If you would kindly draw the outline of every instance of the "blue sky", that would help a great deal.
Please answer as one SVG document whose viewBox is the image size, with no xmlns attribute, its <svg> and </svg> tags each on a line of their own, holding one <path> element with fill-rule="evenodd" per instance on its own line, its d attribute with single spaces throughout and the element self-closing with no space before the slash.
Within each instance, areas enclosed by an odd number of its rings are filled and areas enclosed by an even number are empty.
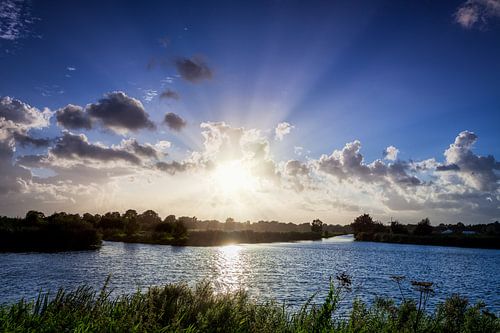
<svg viewBox="0 0 500 333">
<path fill-rule="evenodd" d="M 500 3 L 496 1 L 413 1 L 397 3 L 393 1 L 301 1 L 205 2 L 199 1 L 155 2 L 110 1 L 31 2 L 9 0 L 0 11 L 7 18 L 0 26 L 0 97 L 10 96 L 40 111 L 47 107 L 53 114 L 46 127 L 29 127 L 29 134 L 35 137 L 61 137 L 63 130 L 86 135 L 89 142 L 111 147 L 131 137 L 146 145 L 167 140 L 171 145 L 166 162 L 190 160 L 192 152 L 205 154 L 210 143 L 200 132 L 200 123 L 223 122 L 233 127 L 261 131 L 260 138 L 268 141 L 267 154 L 276 166 L 275 173 L 288 174 L 279 165 L 295 159 L 316 171 L 322 154 L 329 155 L 356 140 L 360 140 L 365 164 L 384 158 L 385 147 L 395 146 L 398 150 L 397 158 L 386 163 L 422 161 L 434 158 L 439 165 L 450 164 L 443 153 L 461 132 L 475 133 L 473 156 L 500 156 L 498 126 L 500 119 Z M 115 90 L 140 101 L 144 110 L 156 125 L 156 129 L 116 133 L 101 125 L 86 129 L 69 129 L 57 124 L 55 112 L 69 104 L 81 106 L 96 102 Z M 498 217 L 498 171 L 494 159 L 488 178 L 495 186 L 480 195 L 492 198 L 487 211 L 497 213 L 477 214 L 484 220 Z M 190 60 L 207 65 L 210 76 L 189 81 L 179 70 L 179 59 Z M 18 146 L 13 155 L 12 164 L 20 156 L 50 152 L 51 147 Z M 187 125 L 176 131 L 162 123 L 167 112 L 178 114 Z M 445 210 L 425 212 L 421 209 L 400 213 L 407 218 L 427 213 L 443 220 L 448 216 Z M 272 135 L 280 122 L 292 125 L 284 140 L 276 140 Z M 344 195 L 356 197 L 354 188 L 341 192 L 333 183 L 326 191 L 337 189 L 336 202 Z M 26 199 L 44 209 L 71 208 L 67 203 L 54 206 Z M 381 218 L 394 213 L 379 205 L 371 210 Z M 249 218 L 281 216 L 277 213 L 261 212 L 247 213 Z M 305 210 L 285 217 L 297 221 L 308 216 Z M 168 90 L 176 92 L 181 98 L 160 98 L 160 94 Z M 339 210 L 337 206 L 333 211 L 317 208 L 327 218 Z M 415 176 L 428 182 L 429 174 Z M 454 175 L 471 185 L 464 175 Z M 307 201 L 302 192 L 296 200 Z M 190 214 L 188 207 L 177 214 Z M 358 206 L 360 197 L 349 202 Z M 21 206 L 10 213 L 21 213 Z M 47 162 L 42 169 L 52 170 Z M 113 208 L 112 204 L 97 209 Z"/>
</svg>

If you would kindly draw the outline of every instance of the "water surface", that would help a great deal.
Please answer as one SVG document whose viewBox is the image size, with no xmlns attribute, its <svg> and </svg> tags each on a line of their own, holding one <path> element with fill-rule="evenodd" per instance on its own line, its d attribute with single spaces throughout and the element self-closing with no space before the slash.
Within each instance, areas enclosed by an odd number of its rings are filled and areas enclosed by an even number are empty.
<svg viewBox="0 0 500 333">
<path fill-rule="evenodd" d="M 463 294 L 473 301 L 484 300 L 490 310 L 500 314 L 500 250 L 494 250 L 362 242 L 353 242 L 352 237 L 344 236 L 321 241 L 307 242 L 241 245 L 234 245 L 215 247 L 184 247 L 106 242 L 99 251 L 89 251 L 50 253 L 0 253 L 0 302 L 14 302 L 22 297 L 34 298 L 40 290 L 55 290 L 59 287 L 74 288 L 79 285 L 86 284 L 100 288 L 111 273 L 111 286 L 116 294 L 133 292 L 150 286 L 182 281 L 192 285 L 204 279 L 214 281 L 218 288 L 232 290 L 243 288 L 259 300 L 274 298 L 293 307 L 305 302 L 310 296 L 317 292 L 316 303 L 327 293 L 329 278 L 343 272 L 350 273 L 353 281 L 353 291 L 346 297 L 346 302 L 351 302 L 354 296 L 370 302 L 377 296 L 390 296 L 399 300 L 401 296 L 396 284 L 390 279 L 390 275 L 405 275 L 408 280 L 431 281 L 435 283 L 436 294 L 431 305 L 454 293 Z M 409 286 L 405 291 L 407 296 L 414 295 Z"/>
</svg>

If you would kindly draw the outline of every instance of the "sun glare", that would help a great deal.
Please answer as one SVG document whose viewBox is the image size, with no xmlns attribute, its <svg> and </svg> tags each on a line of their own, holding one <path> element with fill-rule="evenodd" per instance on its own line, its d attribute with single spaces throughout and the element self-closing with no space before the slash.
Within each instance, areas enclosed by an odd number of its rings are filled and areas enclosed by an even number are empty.
<svg viewBox="0 0 500 333">
<path fill-rule="evenodd" d="M 213 173 L 212 177 L 216 188 L 226 195 L 232 195 L 255 190 L 256 183 L 256 179 L 251 173 L 248 167 L 242 161 L 232 161 L 223 163 L 217 166 Z"/>
</svg>

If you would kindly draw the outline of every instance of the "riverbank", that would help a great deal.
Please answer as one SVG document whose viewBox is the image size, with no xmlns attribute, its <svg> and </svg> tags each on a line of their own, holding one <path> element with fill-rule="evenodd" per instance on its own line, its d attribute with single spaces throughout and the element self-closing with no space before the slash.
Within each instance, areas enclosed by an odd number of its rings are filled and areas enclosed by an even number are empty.
<svg viewBox="0 0 500 333">
<path fill-rule="evenodd" d="M 328 233 L 306 232 L 255 232 L 250 230 L 238 231 L 204 230 L 206 231 L 189 231 L 185 237 L 181 238 L 175 238 L 168 235 L 158 235 L 154 233 L 144 233 L 129 235 L 123 233 L 106 235 L 102 238 L 107 241 L 115 241 L 129 243 L 137 243 L 167 245 L 188 246 L 217 246 L 233 244 L 253 244 L 260 243 L 289 242 L 315 240 L 343 235 L 343 233 Z"/>
<path fill-rule="evenodd" d="M 496 236 L 480 235 L 451 234 L 447 235 L 439 234 L 423 235 L 405 234 L 397 234 L 382 232 L 373 233 L 365 232 L 362 232 L 355 234 L 355 241 L 364 241 L 388 243 L 407 244 L 423 245 L 446 246 L 473 248 L 496 249 L 500 249 L 500 237 Z"/>
<path fill-rule="evenodd" d="M 378 299 L 371 306 L 357 300 L 347 312 L 348 316 L 339 316 L 343 311 L 340 301 L 345 293 L 350 291 L 350 277 L 340 274 L 335 285 L 331 284 L 327 297 L 321 305 L 304 304 L 298 312 L 287 311 L 285 307 L 270 300 L 253 301 L 244 291 L 220 293 L 209 283 L 205 282 L 192 289 L 183 284 L 172 284 L 161 287 L 153 287 L 146 292 L 123 296 L 113 299 L 104 287 L 99 293 L 88 287 L 83 286 L 72 292 L 61 290 L 51 297 L 41 294 L 36 300 L 30 301 L 21 300 L 13 305 L 0 305 L 0 331 L 11 332 L 37 331 L 50 332 L 123 332 L 206 332 L 210 331 L 227 332 L 428 332 L 499 332 L 500 320 L 494 314 L 487 312 L 481 304 L 471 305 L 466 299 L 456 295 L 449 298 L 432 313 L 427 312 L 422 297 L 399 302 L 391 299 Z M 419 294 L 426 300 L 430 295 L 424 288 Z M 425 283 L 416 283 L 424 287 Z"/>
<path fill-rule="evenodd" d="M 19 219 L 0 217 L 0 252 L 25 252 L 29 251 L 46 252 L 93 250 L 100 248 L 102 243 L 101 234 L 92 225 L 76 220 L 61 221 L 57 219 L 42 222 L 23 219 Z"/>
<path fill-rule="evenodd" d="M 345 234 L 343 226 L 325 225 L 319 220 L 315 220 L 311 223 L 303 223 L 299 225 L 291 223 L 282 223 L 275 221 L 264 221 L 239 223 L 230 218 L 224 223 L 214 220 L 200 221 L 195 217 L 183 217 L 177 218 L 173 215 L 169 215 L 162 220 L 155 211 L 148 210 L 140 214 L 133 210 L 127 210 L 123 215 L 118 212 L 110 212 L 103 215 L 86 213 L 81 216 L 79 214 L 55 213 L 49 216 L 37 211 L 29 211 L 24 218 L 15 218 L 0 216 L 0 252 L 14 252 L 31 251 L 50 252 L 97 249 L 102 245 L 102 240 L 133 243 L 185 246 L 217 246 L 229 244 L 287 242 L 314 240 Z"/>
</svg>

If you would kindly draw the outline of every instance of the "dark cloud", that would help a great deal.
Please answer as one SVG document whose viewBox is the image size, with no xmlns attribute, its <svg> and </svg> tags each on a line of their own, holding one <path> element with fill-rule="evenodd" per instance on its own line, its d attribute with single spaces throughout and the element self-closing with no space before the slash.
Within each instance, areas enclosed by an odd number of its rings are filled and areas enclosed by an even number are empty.
<svg viewBox="0 0 500 333">
<path fill-rule="evenodd" d="M 31 178 L 31 174 L 29 170 L 23 168 L 12 164 L 12 160 L 14 153 L 14 144 L 10 141 L 4 140 L 0 140 L 0 194 L 2 195 L 7 194 L 11 192 L 20 192 L 23 188 L 23 183 L 24 183 Z"/>
<path fill-rule="evenodd" d="M 98 120 L 106 127 L 116 132 L 136 131 L 142 129 L 155 129 L 155 124 L 151 121 L 142 104 L 139 100 L 132 98 L 121 92 L 113 92 L 108 94 L 97 103 L 91 104 L 86 107 L 86 112 L 94 119 Z"/>
<path fill-rule="evenodd" d="M 32 167 L 36 168 L 40 167 L 42 162 L 42 161 L 48 156 L 39 154 L 40 155 L 24 155 L 17 158 L 16 164 L 21 165 L 27 167 Z"/>
<path fill-rule="evenodd" d="M 48 125 L 48 121 L 50 114 L 48 110 L 41 112 L 37 109 L 19 100 L 7 96 L 0 99 L 0 118 L 4 118 L 5 120 L 10 121 L 20 126 L 27 127 L 43 127 Z"/>
<path fill-rule="evenodd" d="M 179 58 L 175 61 L 175 65 L 177 70 L 182 78 L 193 83 L 197 83 L 203 80 L 210 80 L 212 77 L 212 72 L 208 65 L 201 59 L 196 57 L 190 58 Z"/>
<path fill-rule="evenodd" d="M 37 148 L 50 146 L 49 145 L 51 144 L 52 140 L 48 138 L 34 138 L 26 134 L 21 133 L 16 131 L 13 135 L 13 136 L 16 142 L 20 144 L 23 147 L 30 145 Z"/>
<path fill-rule="evenodd" d="M 167 90 L 160 94 L 160 98 L 162 98 L 178 100 L 180 99 L 180 95 L 176 92 L 169 89 L 167 89 Z"/>
<path fill-rule="evenodd" d="M 75 135 L 68 132 L 64 132 L 62 137 L 58 139 L 55 146 L 50 149 L 50 153 L 58 158 L 71 159 L 90 159 L 98 161 L 108 162 L 120 160 L 135 164 L 140 164 L 141 160 L 136 156 L 130 152 L 118 149 L 99 146 L 89 143 L 85 135 Z"/>
<path fill-rule="evenodd" d="M 123 140 L 122 145 L 125 149 L 134 153 L 137 155 L 149 158 L 159 159 L 160 153 L 156 148 L 149 144 L 141 144 L 134 139 L 131 139 L 127 140 Z"/>
<path fill-rule="evenodd" d="M 297 160 L 288 160 L 285 166 L 285 173 L 291 176 L 305 176 L 309 174 L 309 168 L 306 164 L 301 162 Z"/>
<path fill-rule="evenodd" d="M 187 124 L 185 120 L 183 119 L 178 115 L 170 112 L 166 114 L 164 118 L 164 122 L 169 128 L 173 130 L 178 131 L 182 130 L 186 125 Z"/>
<path fill-rule="evenodd" d="M 66 106 L 56 111 L 56 115 L 57 123 L 61 126 L 68 129 L 86 129 L 88 130 L 92 128 L 92 123 L 91 119 L 81 106 L 69 104 Z"/>
<path fill-rule="evenodd" d="M 456 171 L 460 170 L 459 166 L 455 164 L 452 164 L 448 165 L 439 165 L 436 167 L 436 171 Z"/>
<path fill-rule="evenodd" d="M 183 163 L 185 162 L 180 163 L 176 161 L 171 161 L 173 162 L 160 162 L 156 163 L 156 169 L 166 172 L 172 175 L 173 175 L 179 172 L 183 172 L 187 170 L 190 166 L 190 164 L 188 163 Z"/>
</svg>

